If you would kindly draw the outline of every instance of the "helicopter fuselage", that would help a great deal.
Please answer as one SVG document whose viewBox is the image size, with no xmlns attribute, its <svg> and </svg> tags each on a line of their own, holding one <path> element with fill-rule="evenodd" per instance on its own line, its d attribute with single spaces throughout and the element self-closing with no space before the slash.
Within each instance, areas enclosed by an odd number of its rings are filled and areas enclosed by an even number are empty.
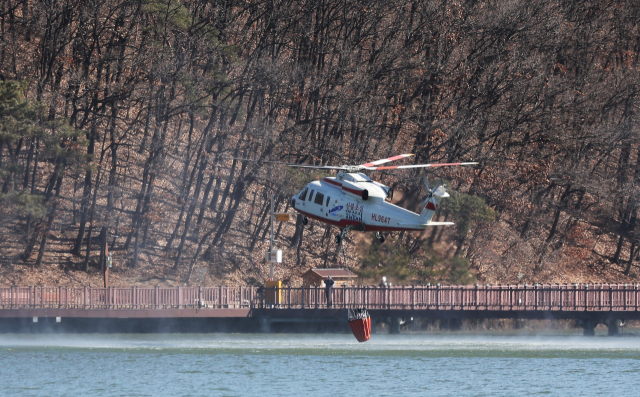
<svg viewBox="0 0 640 397">
<path fill-rule="evenodd" d="M 321 180 L 309 183 L 302 191 L 292 198 L 292 206 L 300 213 L 310 218 L 336 226 L 342 229 L 347 227 L 353 230 L 386 232 L 423 230 L 432 225 L 431 218 L 437 207 L 439 200 L 428 201 L 425 210 L 431 214 L 418 214 L 395 205 L 388 201 L 393 195 L 392 189 L 378 182 L 372 180 L 362 173 L 353 173 L 339 172 L 336 177 L 326 177 Z"/>
</svg>

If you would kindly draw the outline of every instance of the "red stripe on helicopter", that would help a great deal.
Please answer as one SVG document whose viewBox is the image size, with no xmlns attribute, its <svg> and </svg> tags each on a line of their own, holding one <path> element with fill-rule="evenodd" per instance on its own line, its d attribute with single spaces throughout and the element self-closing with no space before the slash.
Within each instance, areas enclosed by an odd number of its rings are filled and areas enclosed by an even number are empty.
<svg viewBox="0 0 640 397">
<path fill-rule="evenodd" d="M 358 196 L 362 197 L 363 190 L 361 190 L 351 189 L 344 186 L 342 186 L 342 188 L 343 190 Z"/>
<path fill-rule="evenodd" d="M 314 219 L 327 223 L 340 227 L 353 226 L 361 224 L 361 222 L 350 220 L 345 219 L 341 219 L 339 222 L 328 218 L 326 218 L 319 216 L 297 209 L 295 210 L 305 215 L 310 218 Z"/>
<path fill-rule="evenodd" d="M 340 188 L 342 187 L 342 184 L 333 180 L 326 178 L 324 178 L 323 181 Z"/>
<path fill-rule="evenodd" d="M 360 225 L 361 222 L 343 219 L 338 222 L 331 219 L 326 218 L 311 214 L 307 212 L 296 209 L 296 211 L 310 218 L 342 228 L 349 226 L 353 226 Z M 364 224 L 367 231 L 423 231 L 423 228 L 410 228 L 370 225 Z"/>
<path fill-rule="evenodd" d="M 432 202 L 428 202 L 426 206 L 426 209 L 434 211 L 436 211 L 436 207 L 437 208 Z"/>
<path fill-rule="evenodd" d="M 337 187 L 341 187 L 344 191 L 351 193 L 360 197 L 362 197 L 363 190 L 352 189 L 346 187 L 340 183 L 330 179 L 324 178 L 323 181 L 328 183 Z"/>
</svg>

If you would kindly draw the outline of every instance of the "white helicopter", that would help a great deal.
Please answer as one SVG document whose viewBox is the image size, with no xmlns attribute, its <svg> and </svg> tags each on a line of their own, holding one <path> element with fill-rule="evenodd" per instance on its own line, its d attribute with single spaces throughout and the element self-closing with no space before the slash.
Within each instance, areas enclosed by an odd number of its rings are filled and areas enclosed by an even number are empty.
<svg viewBox="0 0 640 397">
<path fill-rule="evenodd" d="M 335 236 L 335 242 L 340 244 L 349 230 L 364 231 L 375 231 L 377 239 L 382 243 L 385 239 L 383 232 L 400 231 L 420 231 L 430 226 L 453 225 L 453 222 L 436 222 L 432 220 L 441 200 L 450 197 L 440 181 L 432 190 L 423 175 L 423 179 L 429 193 L 420 206 L 420 214 L 408 210 L 392 204 L 393 190 L 381 183 L 373 181 L 359 170 L 379 170 L 474 165 L 479 163 L 473 162 L 388 166 L 379 165 L 414 155 L 412 154 L 402 154 L 396 156 L 360 165 L 320 166 L 264 161 L 268 163 L 277 163 L 295 167 L 332 170 L 339 170 L 337 177 L 328 177 L 310 183 L 296 195 L 291 198 L 291 207 L 304 216 L 303 225 L 308 224 L 308 217 L 341 228 L 341 233 Z"/>
</svg>

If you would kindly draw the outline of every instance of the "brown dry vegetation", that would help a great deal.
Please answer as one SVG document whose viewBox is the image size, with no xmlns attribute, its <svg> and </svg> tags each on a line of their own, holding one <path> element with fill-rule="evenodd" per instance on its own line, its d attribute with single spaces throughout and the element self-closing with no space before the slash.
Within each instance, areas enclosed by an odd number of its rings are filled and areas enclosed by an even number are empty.
<svg viewBox="0 0 640 397">
<path fill-rule="evenodd" d="M 44 106 L 27 129 L 15 128 L 4 109 L 0 140 L 1 199 L 0 228 L 0 285 L 101 285 L 101 243 L 106 235 L 115 260 L 111 285 L 204 284 L 255 284 L 265 281 L 269 192 L 275 192 L 277 211 L 288 211 L 288 198 L 318 174 L 225 159 L 235 157 L 326 165 L 358 164 L 400 153 L 416 153 L 416 163 L 474 160 L 481 164 L 474 169 L 438 169 L 428 172 L 429 179 L 446 178 L 452 190 L 481 197 L 499 216 L 495 222 L 477 221 L 462 235 L 454 229 L 395 235 L 387 243 L 416 255 L 407 266 L 420 270 L 419 256 L 428 251 L 439 255 L 444 273 L 455 250 L 470 261 L 472 271 L 481 282 L 638 282 L 638 232 L 635 228 L 640 194 L 640 145 L 638 111 L 640 96 L 640 5 L 634 1 L 406 1 L 241 1 L 111 0 L 61 1 L 0 0 L 0 80 L 26 82 L 23 100 Z M 296 285 L 307 268 L 340 265 L 341 254 L 332 241 L 336 230 L 313 222 L 305 228 L 298 222 L 278 225 L 277 236 L 285 253 L 285 263 L 276 267 L 276 277 Z M 370 176 L 406 193 L 405 205 L 415 206 L 425 194 L 420 171 L 382 172 Z M 346 243 L 347 265 L 356 269 L 371 240 L 352 232 Z M 55 120 L 67 122 L 79 135 L 60 135 Z M 33 212 L 33 203 L 25 198 L 39 196 L 43 210 Z M 61 153 L 77 153 L 72 162 Z"/>
</svg>

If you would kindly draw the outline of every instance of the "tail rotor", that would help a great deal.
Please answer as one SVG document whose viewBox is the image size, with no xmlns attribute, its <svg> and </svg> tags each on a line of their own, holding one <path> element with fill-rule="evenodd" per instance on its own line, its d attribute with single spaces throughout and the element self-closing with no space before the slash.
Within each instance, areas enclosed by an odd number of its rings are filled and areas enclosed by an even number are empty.
<svg viewBox="0 0 640 397">
<path fill-rule="evenodd" d="M 441 180 L 437 183 L 433 189 L 430 188 L 428 181 L 426 177 L 427 176 L 423 176 L 423 180 L 428 192 L 427 196 L 420 205 L 419 210 L 422 211 L 430 200 L 431 200 L 434 194 L 443 184 L 442 180 Z"/>
</svg>

